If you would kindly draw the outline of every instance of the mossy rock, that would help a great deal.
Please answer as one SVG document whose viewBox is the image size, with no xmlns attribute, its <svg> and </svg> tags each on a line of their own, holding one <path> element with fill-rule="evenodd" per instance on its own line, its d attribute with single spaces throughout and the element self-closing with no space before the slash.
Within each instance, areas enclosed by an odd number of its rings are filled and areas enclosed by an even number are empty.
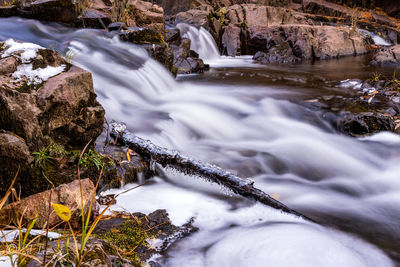
<svg viewBox="0 0 400 267">
<path fill-rule="evenodd" d="M 161 44 L 165 42 L 163 36 L 158 32 L 145 28 L 130 28 L 130 29 L 121 33 L 120 32 L 120 36 L 121 40 L 135 43 L 136 44 Z"/>
<path fill-rule="evenodd" d="M 148 252 L 154 250 L 148 245 L 147 240 L 155 237 L 154 231 L 149 231 L 149 227 L 147 226 L 145 218 L 142 219 L 136 218 L 130 219 L 123 222 L 117 227 L 111 229 L 110 231 L 100 237 L 113 245 L 109 249 L 108 253 L 112 254 L 118 251 L 121 255 L 121 251 L 126 259 L 136 266 L 142 266 L 143 262 L 143 256 L 144 250 Z"/>
</svg>

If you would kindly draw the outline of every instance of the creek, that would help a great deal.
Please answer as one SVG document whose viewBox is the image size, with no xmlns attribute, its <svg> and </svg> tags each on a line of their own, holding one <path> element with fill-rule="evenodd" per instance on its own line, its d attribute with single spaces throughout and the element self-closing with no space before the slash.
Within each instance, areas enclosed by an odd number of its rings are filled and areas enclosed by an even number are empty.
<svg viewBox="0 0 400 267">
<path fill-rule="evenodd" d="M 255 186 L 272 195 L 290 207 L 316 220 L 320 224 L 314 224 L 233 195 L 226 189 L 211 184 L 201 179 L 166 170 L 166 177 L 153 177 L 152 182 L 119 197 L 113 209 L 148 213 L 160 208 L 167 210 L 174 224 L 181 225 L 193 217 L 199 231 L 173 245 L 167 254 L 152 258 L 164 266 L 394 266 L 400 264 L 400 136 L 389 133 L 381 133 L 368 137 L 354 138 L 339 134 L 329 121 L 336 114 L 319 112 L 308 108 L 305 101 L 321 95 L 346 96 L 354 89 L 340 87 L 340 81 L 353 78 L 366 79 L 376 70 L 368 65 L 366 57 L 355 57 L 290 65 L 261 65 L 253 63 L 250 56 L 231 58 L 215 56 L 213 44 L 207 32 L 189 33 L 202 41 L 197 43 L 211 69 L 204 74 L 179 76 L 175 79 L 165 68 L 148 56 L 145 50 L 132 44 L 124 43 L 100 30 L 72 30 L 56 24 L 44 24 L 31 20 L 9 18 L 0 20 L 0 40 L 11 38 L 35 43 L 61 52 L 75 64 L 91 72 L 99 102 L 104 106 L 108 120 L 124 121 L 132 132 L 161 146 L 172 149 L 199 160 L 215 164 L 244 178 L 255 180 Z M 135 186 L 127 184 L 124 188 L 107 192 L 114 193 Z"/>
</svg>

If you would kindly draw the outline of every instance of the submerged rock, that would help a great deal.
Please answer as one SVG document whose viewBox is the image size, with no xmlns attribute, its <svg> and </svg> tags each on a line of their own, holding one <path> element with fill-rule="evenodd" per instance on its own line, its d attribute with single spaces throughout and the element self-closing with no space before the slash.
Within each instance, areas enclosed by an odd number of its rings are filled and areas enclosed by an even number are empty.
<svg viewBox="0 0 400 267">
<path fill-rule="evenodd" d="M 286 43 L 284 43 L 279 46 L 275 46 L 272 48 L 268 50 L 268 53 L 262 52 L 257 52 L 253 58 L 255 61 L 266 64 L 267 63 L 291 63 L 300 62 L 301 58 L 294 56 L 293 53 L 292 48 Z"/>
<path fill-rule="evenodd" d="M 380 114 L 369 112 L 365 112 L 357 114 L 349 114 L 345 115 L 342 119 L 340 119 L 338 123 L 338 127 L 341 131 L 353 136 L 362 136 L 370 134 L 374 134 L 378 132 L 385 131 L 393 131 L 395 126 L 395 125 L 391 117 Z"/>
<path fill-rule="evenodd" d="M 194 51 L 190 50 L 191 40 L 184 38 L 179 46 L 172 46 L 173 53 L 174 57 L 174 66 L 177 70 L 177 73 L 180 74 L 201 73 L 208 69 L 208 66 L 204 64 L 203 60 L 199 58 L 199 55 Z"/>
</svg>

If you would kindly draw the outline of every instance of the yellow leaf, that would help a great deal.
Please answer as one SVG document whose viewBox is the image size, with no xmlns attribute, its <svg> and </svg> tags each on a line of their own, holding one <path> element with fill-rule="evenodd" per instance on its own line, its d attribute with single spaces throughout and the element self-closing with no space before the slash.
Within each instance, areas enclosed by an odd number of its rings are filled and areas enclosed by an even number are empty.
<svg viewBox="0 0 400 267">
<path fill-rule="evenodd" d="M 63 221 L 68 222 L 71 218 L 71 210 L 67 207 L 61 204 L 52 204 L 53 207 L 56 213 Z"/>
</svg>

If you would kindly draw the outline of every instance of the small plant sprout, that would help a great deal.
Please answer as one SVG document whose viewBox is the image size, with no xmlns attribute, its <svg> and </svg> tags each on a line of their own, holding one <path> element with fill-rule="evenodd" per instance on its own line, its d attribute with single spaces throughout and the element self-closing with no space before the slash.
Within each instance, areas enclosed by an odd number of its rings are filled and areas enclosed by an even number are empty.
<svg viewBox="0 0 400 267">
<path fill-rule="evenodd" d="M 378 82 L 380 79 L 382 74 L 377 72 L 374 72 L 371 78 L 369 79 L 373 82 Z"/>
<path fill-rule="evenodd" d="M 50 145 L 43 150 L 41 150 L 31 153 L 34 155 L 35 159 L 35 166 L 40 168 L 43 170 L 46 168 L 47 164 L 51 164 L 53 159 L 50 155 Z"/>
<path fill-rule="evenodd" d="M 80 164 L 86 166 L 93 164 L 99 171 L 104 165 L 104 161 L 105 157 L 95 152 L 91 149 L 89 149 L 87 153 L 84 153 L 80 160 Z"/>
</svg>

